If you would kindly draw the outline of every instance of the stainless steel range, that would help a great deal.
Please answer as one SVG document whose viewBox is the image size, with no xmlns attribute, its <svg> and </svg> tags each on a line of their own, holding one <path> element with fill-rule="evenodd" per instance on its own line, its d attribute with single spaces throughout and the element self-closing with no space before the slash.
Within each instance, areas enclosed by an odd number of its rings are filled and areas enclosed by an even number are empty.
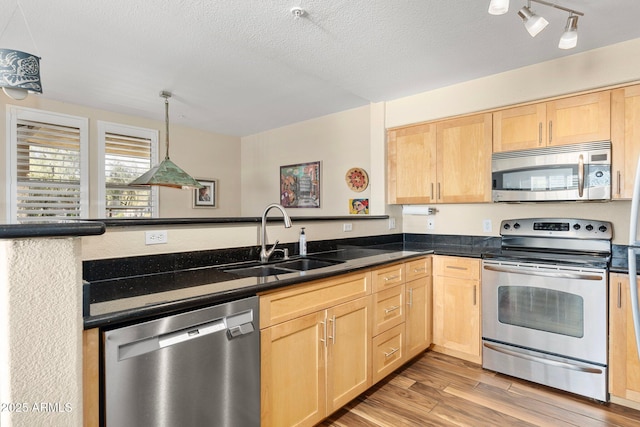
<svg viewBox="0 0 640 427">
<path fill-rule="evenodd" d="M 602 401 L 607 401 L 607 313 L 608 265 L 611 254 L 612 226 L 610 222 L 578 219 L 543 218 L 506 220 L 501 223 L 502 248 L 482 261 L 483 368 L 553 387 Z"/>
</svg>

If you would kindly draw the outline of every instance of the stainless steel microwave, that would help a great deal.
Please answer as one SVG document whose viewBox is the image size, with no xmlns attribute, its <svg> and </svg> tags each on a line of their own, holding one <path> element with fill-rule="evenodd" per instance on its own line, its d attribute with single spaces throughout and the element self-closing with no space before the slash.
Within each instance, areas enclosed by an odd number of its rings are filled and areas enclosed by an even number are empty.
<svg viewBox="0 0 640 427">
<path fill-rule="evenodd" d="M 611 141 L 598 142 L 498 153 L 492 154 L 492 198 L 494 202 L 526 202 L 611 200 Z"/>
</svg>

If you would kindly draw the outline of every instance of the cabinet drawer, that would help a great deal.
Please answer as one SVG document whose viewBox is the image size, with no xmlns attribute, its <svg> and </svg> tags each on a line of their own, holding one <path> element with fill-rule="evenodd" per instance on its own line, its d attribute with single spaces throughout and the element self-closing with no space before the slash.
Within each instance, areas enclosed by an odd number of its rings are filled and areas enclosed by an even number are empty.
<svg viewBox="0 0 640 427">
<path fill-rule="evenodd" d="M 406 262 L 405 267 L 406 281 L 410 281 L 419 278 L 429 276 L 431 275 L 431 257 L 426 257 Z"/>
<path fill-rule="evenodd" d="M 433 259 L 433 263 L 434 275 L 439 276 L 451 277 L 464 279 L 479 280 L 480 278 L 480 262 L 478 259 L 461 257 L 439 256 L 435 256 Z"/>
<path fill-rule="evenodd" d="M 315 281 L 278 290 L 271 291 L 260 295 L 260 325 L 261 329 L 348 301 L 362 297 L 371 293 L 370 283 L 371 277 L 369 272 L 364 272 L 340 276 L 328 279 Z"/>
<path fill-rule="evenodd" d="M 405 307 L 404 303 L 405 285 L 390 288 L 373 294 L 374 302 L 374 319 L 373 334 L 374 336 L 392 327 L 396 326 L 405 321 Z"/>
<path fill-rule="evenodd" d="M 404 282 L 404 264 L 395 264 L 390 266 L 372 271 L 372 292 L 377 292 L 400 284 Z"/>
<path fill-rule="evenodd" d="M 376 382 L 382 379 L 399 367 L 404 363 L 404 357 L 405 325 L 403 323 L 373 338 L 373 381 Z"/>
</svg>

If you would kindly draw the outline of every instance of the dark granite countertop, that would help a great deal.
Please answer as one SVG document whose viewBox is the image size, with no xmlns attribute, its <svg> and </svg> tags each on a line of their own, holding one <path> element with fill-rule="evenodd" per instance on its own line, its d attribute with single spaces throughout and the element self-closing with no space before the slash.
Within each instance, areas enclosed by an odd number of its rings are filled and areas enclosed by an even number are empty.
<svg viewBox="0 0 640 427">
<path fill-rule="evenodd" d="M 114 293 L 119 297 L 98 302 L 92 295 L 88 304 L 88 314 L 84 318 L 84 328 L 107 327 L 187 310 L 206 305 L 216 304 L 257 294 L 268 290 L 370 268 L 389 263 L 401 261 L 424 255 L 431 251 L 419 251 L 376 249 L 361 249 L 354 251 L 342 251 L 331 253 L 310 254 L 310 258 L 335 260 L 340 262 L 330 266 L 307 271 L 291 272 L 263 277 L 242 277 L 226 270 L 243 264 L 221 265 L 114 279 L 102 281 L 99 287 L 119 289 Z M 154 292 L 137 294 L 136 289 L 154 289 Z"/>
<path fill-rule="evenodd" d="M 260 277 L 244 277 L 225 271 L 248 260 L 257 260 L 255 248 L 240 248 L 202 253 L 170 254 L 146 260 L 98 260 L 85 270 L 84 303 L 84 328 L 109 327 L 166 315 L 241 298 L 268 290 L 370 268 L 393 262 L 405 260 L 431 253 L 479 258 L 494 246 L 495 241 L 491 239 L 454 236 L 414 236 L 401 234 L 369 237 L 364 243 L 360 239 L 336 242 L 311 242 L 309 258 L 340 261 L 333 265 L 312 270 Z"/>
<path fill-rule="evenodd" d="M 105 232 L 106 228 L 104 223 L 97 221 L 49 221 L 35 222 L 23 224 L 0 224 L 0 239 L 33 238 L 64 237 L 75 237 L 95 235 L 100 235 Z"/>
</svg>

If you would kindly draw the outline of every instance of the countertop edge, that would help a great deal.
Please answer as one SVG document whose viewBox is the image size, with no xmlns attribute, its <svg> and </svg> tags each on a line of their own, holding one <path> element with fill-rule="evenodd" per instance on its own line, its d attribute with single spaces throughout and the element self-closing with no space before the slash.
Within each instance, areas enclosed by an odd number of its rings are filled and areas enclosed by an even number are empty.
<svg viewBox="0 0 640 427">
<path fill-rule="evenodd" d="M 104 222 L 86 220 L 88 221 L 67 221 L 40 223 L 22 224 L 0 224 L 0 239 L 44 238 L 55 237 L 75 237 L 99 235 L 104 234 L 106 230 L 106 226 Z"/>
</svg>

